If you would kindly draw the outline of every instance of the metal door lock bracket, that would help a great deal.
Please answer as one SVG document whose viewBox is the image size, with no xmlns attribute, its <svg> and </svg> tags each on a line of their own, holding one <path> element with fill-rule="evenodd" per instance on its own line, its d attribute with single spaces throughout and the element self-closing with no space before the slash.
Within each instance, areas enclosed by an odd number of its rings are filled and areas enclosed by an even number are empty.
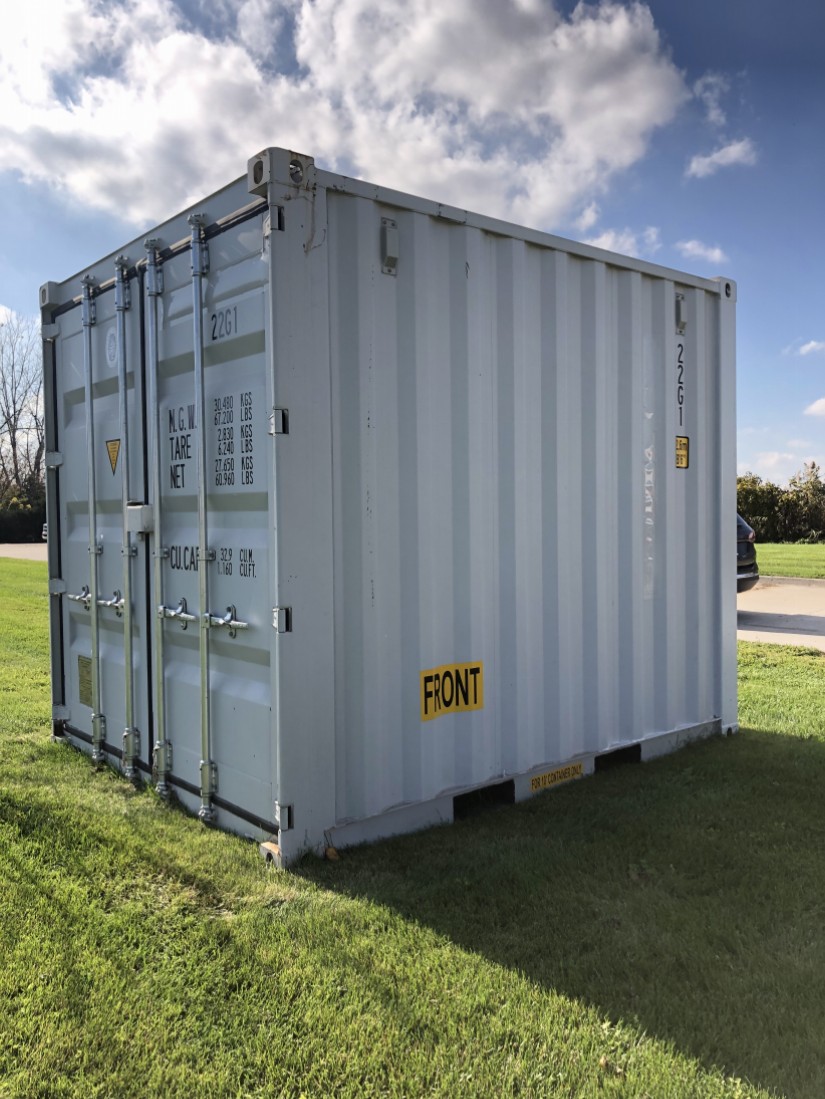
<svg viewBox="0 0 825 1099">
<path fill-rule="evenodd" d="M 235 638 L 238 629 L 245 630 L 249 628 L 248 622 L 238 620 L 236 616 L 236 606 L 232 605 L 228 607 L 224 616 L 220 616 L 210 613 L 204 614 L 204 624 L 207 629 L 221 628 L 224 627 L 228 628 L 228 634 L 230 638 Z"/>
<path fill-rule="evenodd" d="M 91 594 L 88 585 L 83 585 L 79 593 L 67 593 L 67 598 L 71 601 L 81 603 L 84 607 L 85 610 L 89 610 L 91 605 Z"/>
<path fill-rule="evenodd" d="M 272 612 L 273 616 L 272 623 L 274 629 L 279 633 L 285 633 L 292 632 L 292 607 L 275 607 Z"/>
<path fill-rule="evenodd" d="M 122 616 L 125 603 L 120 591 L 116 590 L 111 599 L 106 599 L 98 598 L 97 605 L 104 608 L 114 608 L 118 617 Z"/>
<path fill-rule="evenodd" d="M 197 621 L 197 616 L 188 612 L 186 599 L 182 596 L 177 607 L 173 608 L 162 605 L 158 607 L 157 612 L 158 618 L 166 618 L 178 620 L 181 624 L 182 629 L 186 630 L 189 623 Z"/>
</svg>

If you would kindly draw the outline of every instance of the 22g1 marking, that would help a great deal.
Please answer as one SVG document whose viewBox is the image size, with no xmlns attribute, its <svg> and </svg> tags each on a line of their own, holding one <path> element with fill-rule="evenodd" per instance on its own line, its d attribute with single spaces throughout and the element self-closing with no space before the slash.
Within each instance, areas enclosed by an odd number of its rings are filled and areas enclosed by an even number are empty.
<svg viewBox="0 0 825 1099">
<path fill-rule="evenodd" d="M 237 334 L 238 328 L 237 306 L 234 306 L 212 313 L 210 318 L 211 328 L 211 340 L 215 341 L 227 338 Z"/>
<path fill-rule="evenodd" d="M 685 398 L 684 375 L 684 344 L 680 343 L 677 346 L 677 400 L 679 423 L 680 428 L 684 426 L 684 404 Z"/>
</svg>

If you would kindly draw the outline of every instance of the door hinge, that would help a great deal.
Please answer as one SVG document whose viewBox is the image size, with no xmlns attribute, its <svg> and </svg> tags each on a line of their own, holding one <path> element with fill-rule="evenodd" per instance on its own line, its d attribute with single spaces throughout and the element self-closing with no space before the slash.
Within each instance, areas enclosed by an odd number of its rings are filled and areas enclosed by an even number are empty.
<svg viewBox="0 0 825 1099">
<path fill-rule="evenodd" d="M 279 407 L 274 407 L 270 413 L 269 419 L 270 423 L 268 434 L 272 435 L 289 434 L 289 414 L 288 409 Z"/>
<path fill-rule="evenodd" d="M 128 759 L 133 759 L 140 754 L 140 733 L 138 729 L 132 727 L 124 730 L 122 735 L 123 753 L 124 757 Z"/>
<path fill-rule="evenodd" d="M 49 594 L 55 596 L 66 594 L 66 584 L 64 580 L 60 578 L 50 578 L 49 583 Z"/>
<path fill-rule="evenodd" d="M 272 619 L 273 628 L 279 633 L 285 633 L 292 632 L 292 607 L 275 607 L 273 610 L 273 621 Z"/>
<path fill-rule="evenodd" d="M 63 463 L 63 454 L 59 451 L 47 451 L 45 457 L 46 469 L 52 469 L 59 468 Z"/>
<path fill-rule="evenodd" d="M 399 238 L 397 222 L 391 218 L 381 218 L 381 272 L 393 276 L 397 275 L 397 270 L 399 255 Z"/>
<path fill-rule="evenodd" d="M 687 324 L 685 295 L 678 292 L 675 296 L 675 324 L 677 335 L 684 335 Z"/>
<path fill-rule="evenodd" d="M 280 833 L 293 829 L 293 807 L 291 804 L 285 805 L 276 802 L 274 807 L 275 815 L 275 819 L 278 824 Z"/>
<path fill-rule="evenodd" d="M 265 218 L 263 224 L 263 234 L 265 240 L 269 238 L 273 230 L 281 232 L 285 230 L 285 225 L 284 208 L 280 206 L 270 207 L 270 211 Z"/>
<path fill-rule="evenodd" d="M 156 742 L 153 748 L 152 759 L 152 781 L 157 784 L 160 774 L 166 775 L 172 770 L 173 762 L 173 749 L 172 742 L 168 740 L 160 742 Z"/>
<path fill-rule="evenodd" d="M 211 761 L 201 761 L 200 768 L 200 775 L 201 795 L 205 797 L 211 797 L 217 793 L 218 787 L 218 774 L 217 765 Z"/>
</svg>

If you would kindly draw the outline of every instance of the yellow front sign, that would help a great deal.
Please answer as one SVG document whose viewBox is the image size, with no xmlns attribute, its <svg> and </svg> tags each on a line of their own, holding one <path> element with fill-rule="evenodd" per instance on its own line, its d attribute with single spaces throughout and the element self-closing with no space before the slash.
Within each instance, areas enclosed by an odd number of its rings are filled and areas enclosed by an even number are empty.
<svg viewBox="0 0 825 1099">
<path fill-rule="evenodd" d="M 446 665 L 420 672 L 420 691 L 421 721 L 427 721 L 449 714 L 482 709 L 484 705 L 483 662 Z"/>
</svg>

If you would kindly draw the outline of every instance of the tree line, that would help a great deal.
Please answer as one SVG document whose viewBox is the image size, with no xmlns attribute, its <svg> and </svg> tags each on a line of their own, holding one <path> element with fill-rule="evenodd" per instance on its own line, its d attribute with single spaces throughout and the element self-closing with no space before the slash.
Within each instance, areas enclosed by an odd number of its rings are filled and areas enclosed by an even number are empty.
<svg viewBox="0 0 825 1099">
<path fill-rule="evenodd" d="M 19 542 L 39 539 L 45 516 L 44 462 L 45 450 L 42 386 L 42 357 L 39 325 L 36 319 L 24 317 L 9 310 L 0 311 L 0 542 Z"/>
<path fill-rule="evenodd" d="M 787 487 L 783 488 L 750 473 L 737 477 L 737 510 L 754 529 L 758 541 L 769 542 L 801 542 L 812 543 L 825 541 L 825 487 L 818 464 L 812 461 L 804 464 L 801 470 L 790 479 Z"/>
</svg>

